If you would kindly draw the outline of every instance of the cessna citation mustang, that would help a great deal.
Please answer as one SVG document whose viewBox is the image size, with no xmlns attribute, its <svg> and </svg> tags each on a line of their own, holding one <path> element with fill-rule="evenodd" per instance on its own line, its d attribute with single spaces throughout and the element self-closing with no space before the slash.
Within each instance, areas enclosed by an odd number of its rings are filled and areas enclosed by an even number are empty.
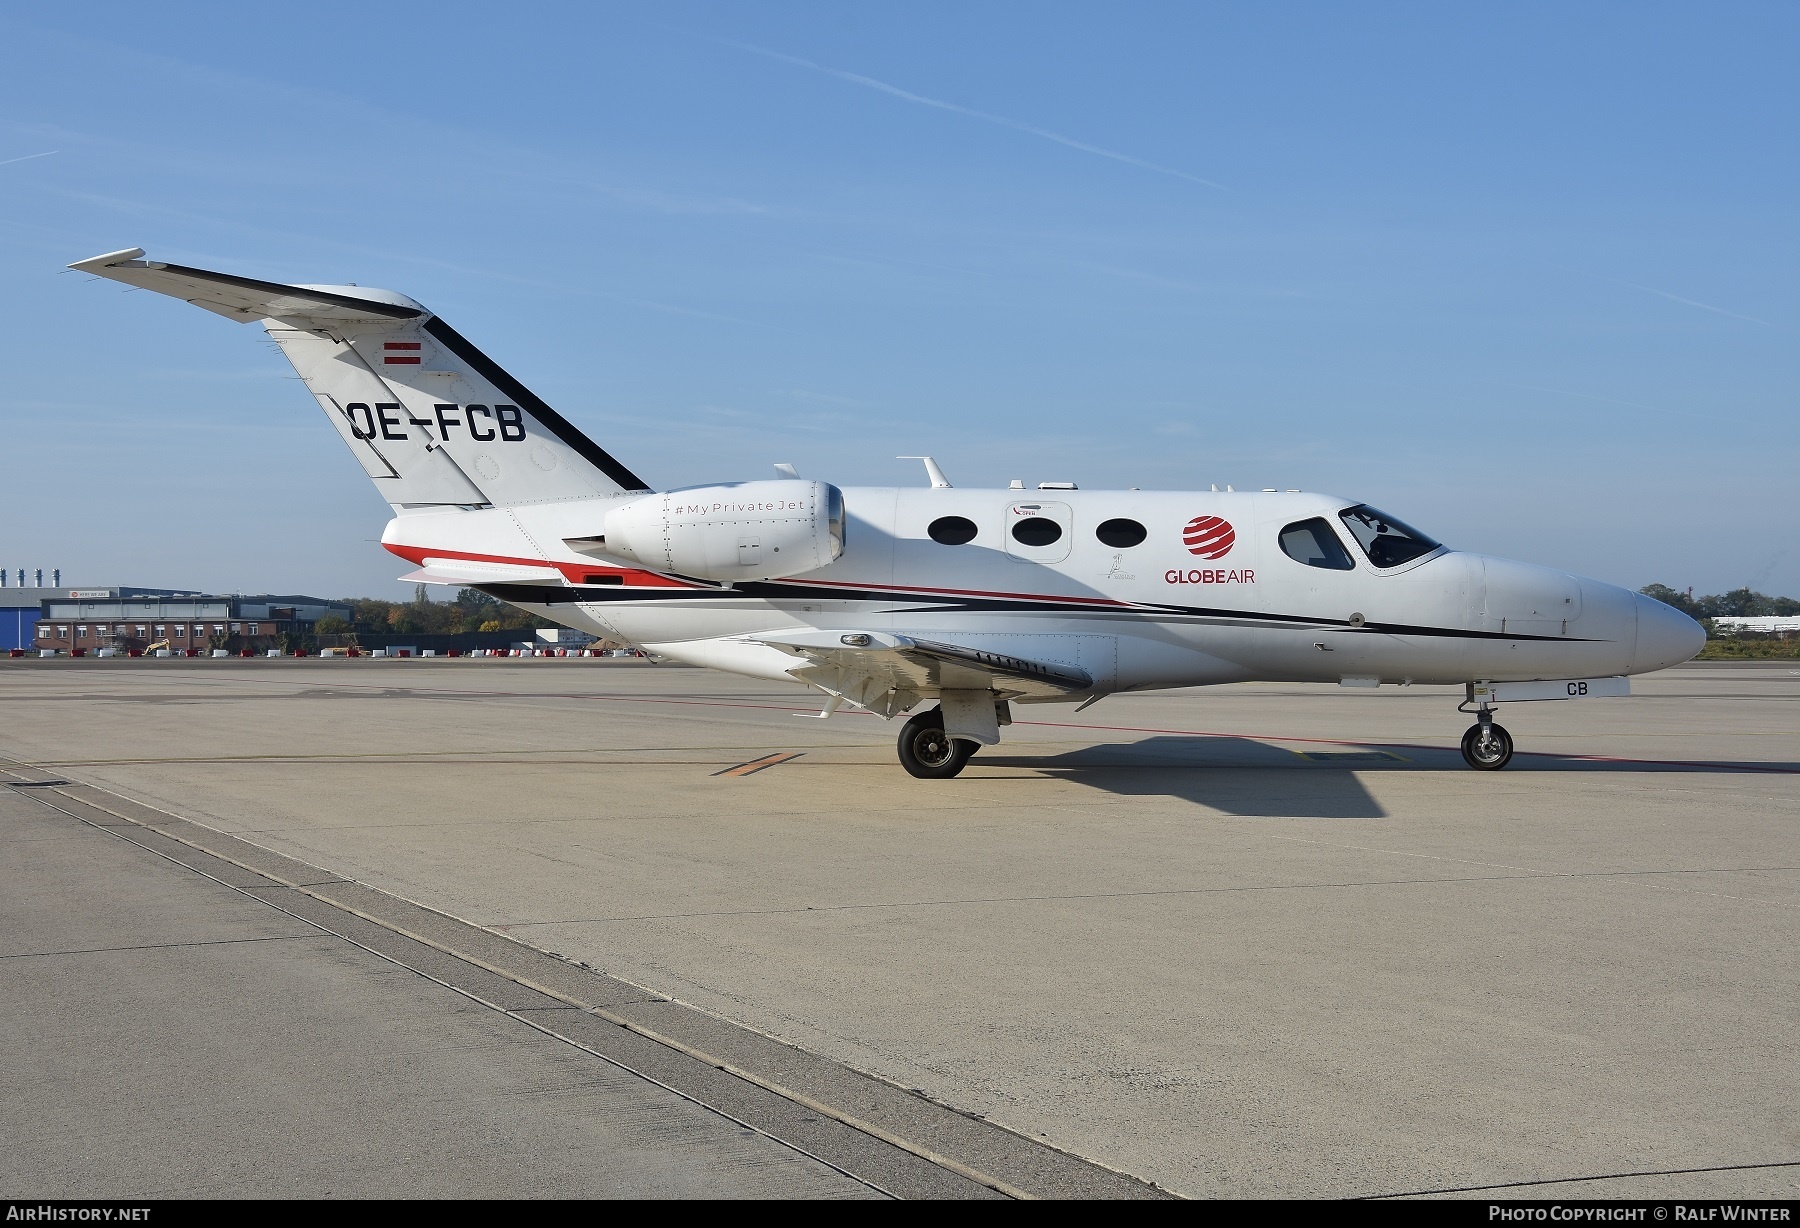
<svg viewBox="0 0 1800 1228">
<path fill-rule="evenodd" d="M 824 717 L 846 702 L 890 719 L 936 700 L 903 723 L 898 758 L 914 777 L 954 777 L 979 746 L 996 744 L 1014 703 L 1091 703 L 1112 693 L 1257 680 L 1377 687 L 1383 683 L 1465 683 L 1463 756 L 1474 769 L 1498 770 L 1512 758 L 1512 738 L 1492 717 L 1498 702 L 1628 694 L 1627 676 L 1689 660 L 1705 642 L 1701 627 L 1669 606 L 1618 587 L 1531 565 L 1454 550 L 1369 505 L 1299 491 L 1217 492 L 1080 491 L 1063 482 L 989 490 L 955 489 L 927 457 L 928 488 L 839 488 L 776 465 L 783 478 L 655 491 L 444 322 L 406 295 L 355 286 L 284 285 L 153 261 L 134 248 L 78 262 L 69 267 L 180 299 L 238 322 L 261 321 L 394 512 L 382 544 L 419 568 L 404 579 L 474 587 L 530 612 L 682 662 L 811 687 L 824 694 Z"/>
</svg>

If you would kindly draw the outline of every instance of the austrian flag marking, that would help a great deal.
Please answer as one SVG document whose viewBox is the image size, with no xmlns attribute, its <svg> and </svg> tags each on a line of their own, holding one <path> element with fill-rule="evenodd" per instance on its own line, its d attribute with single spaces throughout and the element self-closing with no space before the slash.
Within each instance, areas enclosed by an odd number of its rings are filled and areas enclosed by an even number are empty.
<svg viewBox="0 0 1800 1228">
<path fill-rule="evenodd" d="M 383 343 L 383 365 L 420 365 L 421 359 L 422 342 L 400 342 L 391 341 Z"/>
<path fill-rule="evenodd" d="M 1191 553 L 1205 560 L 1216 560 L 1229 553 L 1235 543 L 1235 531 L 1230 523 L 1217 516 L 1200 516 L 1189 522 L 1183 532 L 1184 543 Z"/>
</svg>

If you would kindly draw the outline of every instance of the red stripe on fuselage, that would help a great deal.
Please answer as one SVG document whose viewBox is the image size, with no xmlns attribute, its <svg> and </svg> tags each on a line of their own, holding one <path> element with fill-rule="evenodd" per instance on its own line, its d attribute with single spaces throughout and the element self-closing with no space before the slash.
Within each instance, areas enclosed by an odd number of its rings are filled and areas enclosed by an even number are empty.
<svg viewBox="0 0 1800 1228">
<path fill-rule="evenodd" d="M 592 576 L 620 576 L 623 586 L 686 589 L 696 587 L 652 572 L 594 564 L 512 557 L 392 543 L 383 543 L 385 549 L 410 562 L 422 567 L 428 557 L 538 567 L 548 566 L 557 569 L 570 583 L 578 585 L 588 582 L 586 578 Z"/>
<path fill-rule="evenodd" d="M 388 551 L 419 566 L 424 566 L 428 557 L 554 568 L 575 584 L 581 584 L 586 575 L 621 575 L 625 586 L 688 589 L 699 587 L 648 571 L 467 552 L 394 543 L 382 543 Z M 806 586 L 892 592 L 897 598 L 914 596 L 977 597 L 1005 600 L 1054 602 L 1088 606 L 1101 605 L 1121 609 L 1145 608 L 1137 603 L 1099 598 L 908 586 L 808 579 L 801 581 L 772 581 Z"/>
</svg>

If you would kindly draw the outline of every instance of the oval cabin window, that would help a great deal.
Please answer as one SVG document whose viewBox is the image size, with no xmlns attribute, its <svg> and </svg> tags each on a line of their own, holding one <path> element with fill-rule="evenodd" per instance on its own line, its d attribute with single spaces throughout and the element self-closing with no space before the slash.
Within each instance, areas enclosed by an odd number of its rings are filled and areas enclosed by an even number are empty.
<svg viewBox="0 0 1800 1228">
<path fill-rule="evenodd" d="M 1114 518 L 1102 522 L 1096 529 L 1096 537 L 1104 545 L 1117 548 L 1130 548 L 1142 543 L 1147 538 L 1147 530 L 1140 522 L 1126 518 Z"/>
<path fill-rule="evenodd" d="M 1051 545 L 1062 537 L 1062 529 L 1052 518 L 1040 516 L 1034 516 L 1018 520 L 1013 526 L 1011 532 L 1013 539 L 1025 546 L 1040 547 Z"/>
<path fill-rule="evenodd" d="M 978 530 L 974 522 L 962 516 L 945 516 L 935 520 L 928 526 L 928 535 L 936 542 L 947 545 L 959 545 L 967 543 L 976 537 Z"/>
</svg>

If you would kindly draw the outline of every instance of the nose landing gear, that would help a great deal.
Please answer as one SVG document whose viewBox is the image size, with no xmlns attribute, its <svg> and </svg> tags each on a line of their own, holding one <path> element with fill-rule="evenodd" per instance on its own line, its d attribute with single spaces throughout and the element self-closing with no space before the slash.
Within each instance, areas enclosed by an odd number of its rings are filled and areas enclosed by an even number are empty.
<svg viewBox="0 0 1800 1228">
<path fill-rule="evenodd" d="M 1478 722 L 1467 730 L 1461 740 L 1461 753 L 1466 762 L 1474 769 L 1491 771 L 1504 768 L 1513 756 L 1514 750 L 1512 738 L 1505 728 L 1493 722 L 1491 710 L 1483 709 L 1478 714 Z"/>
<path fill-rule="evenodd" d="M 1479 698 L 1476 686 L 1470 685 L 1469 696 L 1459 707 L 1458 711 L 1469 711 L 1468 704 L 1474 703 L 1477 722 L 1466 731 L 1461 740 L 1461 754 L 1469 766 L 1477 770 L 1491 771 L 1503 768 L 1509 763 L 1514 751 L 1513 742 L 1508 731 L 1493 721 L 1493 703 L 1485 696 L 1490 692 L 1482 691 Z"/>
</svg>

